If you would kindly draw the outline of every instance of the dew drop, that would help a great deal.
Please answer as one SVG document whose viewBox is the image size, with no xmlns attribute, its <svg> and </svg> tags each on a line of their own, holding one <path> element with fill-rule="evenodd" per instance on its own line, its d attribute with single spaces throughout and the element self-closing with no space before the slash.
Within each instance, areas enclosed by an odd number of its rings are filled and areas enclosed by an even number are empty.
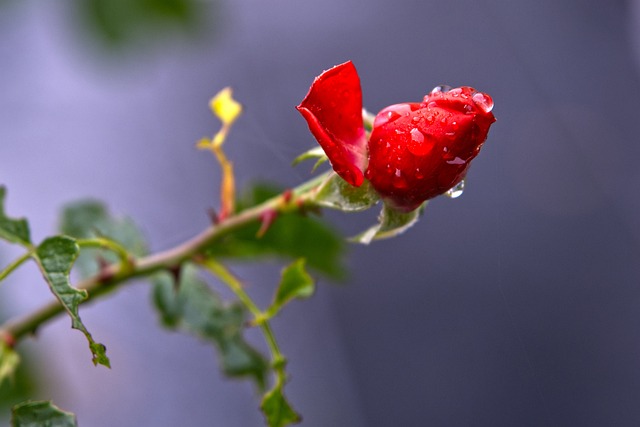
<svg viewBox="0 0 640 427">
<path fill-rule="evenodd" d="M 494 106 L 494 103 L 492 99 L 489 95 L 480 92 L 476 92 L 472 97 L 472 99 L 477 106 L 483 111 L 487 113 L 491 112 Z"/>
<path fill-rule="evenodd" d="M 393 187 L 400 189 L 404 189 L 408 187 L 407 181 L 402 177 L 402 172 L 398 169 L 396 169 L 396 173 L 395 174 L 392 178 L 392 183 Z"/>
<path fill-rule="evenodd" d="M 446 162 L 447 164 L 460 165 L 466 164 L 466 161 L 460 158 L 461 157 L 456 157 L 452 160 L 447 160 Z"/>
<path fill-rule="evenodd" d="M 433 148 L 433 144 L 428 141 L 425 141 L 425 136 L 419 129 L 415 128 L 410 131 L 411 139 L 407 145 L 407 149 L 415 156 L 424 156 L 428 154 Z"/>
<path fill-rule="evenodd" d="M 463 194 L 465 185 L 465 181 L 463 180 L 457 184 L 446 192 L 443 194 L 446 196 L 453 199 L 460 197 Z"/>
<path fill-rule="evenodd" d="M 410 132 L 412 140 L 420 144 L 424 142 L 424 136 L 420 130 L 416 128 L 413 128 Z"/>
<path fill-rule="evenodd" d="M 435 87 L 431 90 L 431 91 L 432 94 L 439 93 L 443 92 L 442 93 L 450 91 L 452 89 L 451 86 L 445 85 L 439 85 Z"/>
</svg>

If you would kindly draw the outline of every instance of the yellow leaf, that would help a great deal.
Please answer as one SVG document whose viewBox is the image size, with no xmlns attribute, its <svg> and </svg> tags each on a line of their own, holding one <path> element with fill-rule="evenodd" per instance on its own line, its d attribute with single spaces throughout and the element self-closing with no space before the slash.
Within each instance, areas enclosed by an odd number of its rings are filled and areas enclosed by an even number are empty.
<svg viewBox="0 0 640 427">
<path fill-rule="evenodd" d="M 197 142 L 196 147 L 200 149 L 210 149 L 210 148 L 212 144 L 212 140 L 208 138 L 204 137 Z"/>
<path fill-rule="evenodd" d="M 210 103 L 210 107 L 212 111 L 222 122 L 226 126 L 231 125 L 242 112 L 242 105 L 233 99 L 232 94 L 232 90 L 230 87 L 226 87 L 211 99 Z"/>
</svg>

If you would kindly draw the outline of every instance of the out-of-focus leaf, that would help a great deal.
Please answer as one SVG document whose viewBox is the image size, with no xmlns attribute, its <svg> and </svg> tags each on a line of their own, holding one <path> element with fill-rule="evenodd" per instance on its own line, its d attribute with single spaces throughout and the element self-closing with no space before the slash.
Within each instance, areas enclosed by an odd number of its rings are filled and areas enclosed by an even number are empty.
<svg viewBox="0 0 640 427">
<path fill-rule="evenodd" d="M 11 380 L 20 362 L 20 357 L 15 351 L 15 350 L 8 346 L 4 341 L 0 341 L 0 386 L 7 380 Z"/>
<path fill-rule="evenodd" d="M 56 406 L 50 401 L 29 401 L 14 406 L 12 413 L 12 427 L 77 427 L 76 418 L 74 414 L 62 410 Z"/>
<path fill-rule="evenodd" d="M 210 109 L 220 120 L 225 126 L 232 125 L 242 112 L 243 108 L 241 104 L 233 98 L 233 92 L 231 87 L 226 87 L 218 92 L 210 101 Z"/>
<path fill-rule="evenodd" d="M 202 339 L 213 342 L 219 351 L 223 373 L 232 377 L 251 377 L 260 389 L 264 388 L 268 364 L 261 354 L 245 341 L 242 334 L 246 321 L 246 314 L 241 304 L 226 304 L 198 277 L 194 267 L 185 265 L 180 275 L 180 283 L 177 287 L 171 275 L 164 273 L 154 276 L 153 300 L 160 314 L 163 324 L 170 329 L 182 329 Z"/>
<path fill-rule="evenodd" d="M 408 213 L 400 212 L 390 207 L 385 203 L 379 217 L 379 223 L 373 226 L 364 232 L 350 239 L 351 241 L 364 244 L 368 244 L 374 240 L 385 239 L 398 236 L 416 223 L 426 205 L 426 201 L 420 208 Z"/>
<path fill-rule="evenodd" d="M 0 238 L 10 242 L 25 245 L 31 245 L 29 225 L 25 218 L 13 219 L 6 216 L 4 208 L 4 201 L 6 193 L 6 189 L 4 186 L 0 186 Z"/>
<path fill-rule="evenodd" d="M 310 267 L 335 279 L 344 277 L 345 269 L 342 262 L 345 249 L 344 241 L 336 232 L 313 217 L 296 212 L 278 215 L 267 231 L 260 237 L 256 237 L 261 226 L 257 222 L 244 226 L 225 236 L 207 248 L 207 254 L 217 259 L 224 258 L 231 258 L 243 260 L 254 260 L 258 257 L 282 257 L 289 259 L 305 258 Z M 280 193 L 263 186 L 256 186 L 239 204 L 241 209 L 252 206 Z"/>
<path fill-rule="evenodd" d="M 108 46 L 119 48 L 129 45 L 134 46 L 142 41 L 150 41 L 162 39 L 169 35 L 188 35 L 201 25 L 205 6 L 209 6 L 195 0 L 77 0 L 75 9 L 82 24 Z"/>
<path fill-rule="evenodd" d="M 314 202 L 322 206 L 347 212 L 354 212 L 366 210 L 376 204 L 380 199 L 378 194 L 371 186 L 368 180 L 365 180 L 360 187 L 352 186 L 336 174 L 331 174 L 329 178 L 320 187 L 314 198 Z"/>
<path fill-rule="evenodd" d="M 278 382 L 275 387 L 264 395 L 261 405 L 262 410 L 268 423 L 269 427 L 284 427 L 291 424 L 297 423 L 301 421 L 300 415 L 295 412 L 287 400 L 283 393 L 282 383 Z"/>
<path fill-rule="evenodd" d="M 275 316 L 282 308 L 286 304 L 294 298 L 306 299 L 312 296 L 315 290 L 314 282 L 311 276 L 305 271 L 305 259 L 299 259 L 283 269 L 280 282 L 273 302 L 267 312 L 269 317 Z"/>
<path fill-rule="evenodd" d="M 111 367 L 106 352 L 105 346 L 96 342 L 80 319 L 78 308 L 80 303 L 87 298 L 87 292 L 73 288 L 69 280 L 69 273 L 79 253 L 79 248 L 75 240 L 66 236 L 54 236 L 43 241 L 36 250 L 36 258 L 45 279 L 48 283 L 52 292 L 64 307 L 72 320 L 72 328 L 79 330 L 84 334 L 88 341 L 93 357 L 93 363 Z"/>
<path fill-rule="evenodd" d="M 98 237 L 104 237 L 115 241 L 125 248 L 132 254 L 136 256 L 144 256 L 147 252 L 147 247 L 143 234 L 130 218 L 120 218 L 114 217 L 103 203 L 92 200 L 86 200 L 68 204 L 64 208 L 61 215 L 60 230 L 63 234 L 80 239 L 88 239 Z M 107 250 L 92 248 L 85 248 L 76 263 L 84 277 L 98 273 L 100 266 L 98 260 L 101 259 L 109 263 L 118 261 L 117 255 Z"/>
<path fill-rule="evenodd" d="M 9 411 L 12 406 L 27 399 L 35 393 L 37 385 L 36 382 L 37 378 L 28 357 L 22 357 L 13 349 L 8 346 L 4 343 L 0 343 L 0 415 L 4 418 L 5 411 Z"/>
</svg>

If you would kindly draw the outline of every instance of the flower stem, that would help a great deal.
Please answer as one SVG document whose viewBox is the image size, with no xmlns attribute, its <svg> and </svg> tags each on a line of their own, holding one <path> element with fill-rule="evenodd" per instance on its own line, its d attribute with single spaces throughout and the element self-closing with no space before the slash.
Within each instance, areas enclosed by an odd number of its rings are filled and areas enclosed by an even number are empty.
<svg viewBox="0 0 640 427">
<path fill-rule="evenodd" d="M 0 281 L 4 280 L 4 279 L 32 256 L 32 250 L 24 254 L 15 260 L 4 269 L 5 270 L 0 271 Z"/>
<path fill-rule="evenodd" d="M 83 303 L 90 302 L 115 290 L 132 279 L 147 276 L 159 271 L 176 268 L 186 261 L 193 260 L 206 248 L 224 236 L 247 224 L 260 220 L 267 211 L 287 212 L 313 203 L 312 199 L 316 188 L 328 178 L 329 171 L 313 178 L 288 192 L 292 196 L 281 194 L 253 207 L 230 215 L 189 240 L 173 248 L 138 259 L 130 266 L 119 263 L 110 265 L 97 275 L 80 282 L 76 287 L 87 291 L 89 297 Z M 44 324 L 64 312 L 64 307 L 55 301 L 20 318 L 10 320 L 0 326 L 0 340 L 6 335 L 17 341 L 33 333 Z M 0 278 L 4 278 L 32 255 L 28 252 L 10 265 L 0 273 Z M 267 338 L 272 351 L 278 347 L 274 343 Z M 262 330 L 269 335 L 270 327 Z"/>
<path fill-rule="evenodd" d="M 227 285 L 230 289 L 254 316 L 254 322 L 261 328 L 270 351 L 272 360 L 272 365 L 276 374 L 278 382 L 284 382 L 285 376 L 284 368 L 286 360 L 281 352 L 272 329 L 266 315 L 259 308 L 244 289 L 241 281 L 223 265 L 209 258 L 200 262 L 201 265 Z"/>
</svg>

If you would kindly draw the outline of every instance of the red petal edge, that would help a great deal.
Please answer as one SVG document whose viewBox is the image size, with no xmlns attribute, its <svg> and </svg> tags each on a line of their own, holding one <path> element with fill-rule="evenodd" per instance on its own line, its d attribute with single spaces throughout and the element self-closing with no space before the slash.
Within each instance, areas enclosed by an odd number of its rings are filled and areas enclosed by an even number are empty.
<svg viewBox="0 0 640 427">
<path fill-rule="evenodd" d="M 367 144 L 362 116 L 362 95 L 359 77 L 353 62 L 349 61 L 322 72 L 313 82 L 308 93 L 297 109 L 307 121 L 310 130 L 328 157 L 336 173 L 351 185 L 358 186 L 362 184 L 368 156 L 367 151 Z"/>
</svg>

